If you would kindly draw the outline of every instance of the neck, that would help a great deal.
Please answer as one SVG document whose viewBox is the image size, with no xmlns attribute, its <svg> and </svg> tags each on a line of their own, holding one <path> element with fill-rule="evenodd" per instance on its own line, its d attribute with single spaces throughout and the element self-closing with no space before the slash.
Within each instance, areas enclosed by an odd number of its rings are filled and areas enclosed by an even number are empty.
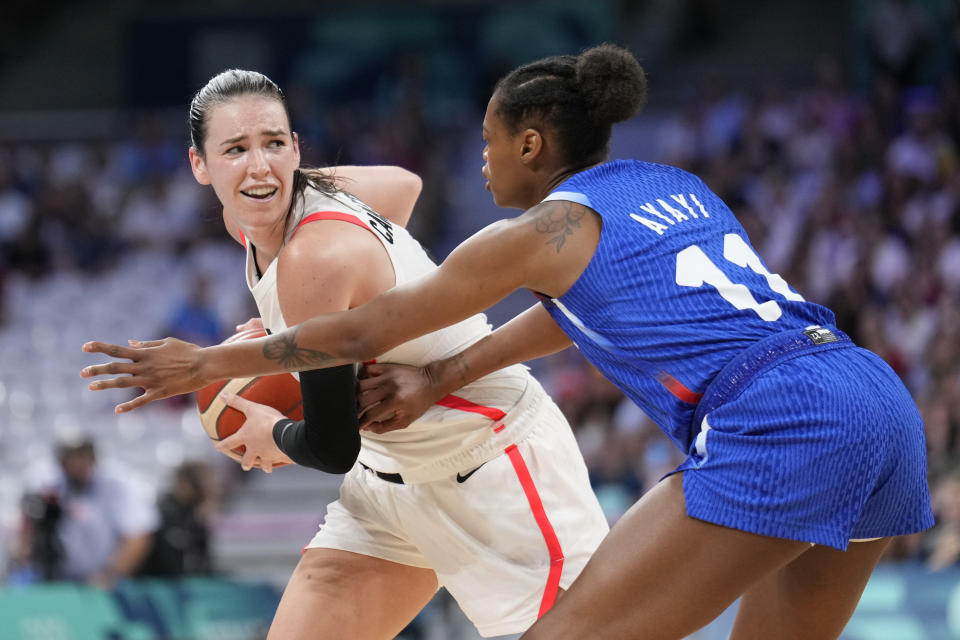
<svg viewBox="0 0 960 640">
<path fill-rule="evenodd" d="M 268 265 L 279 253 L 284 244 L 288 217 L 289 204 L 280 218 L 269 223 L 257 224 L 239 224 L 240 228 L 251 244 L 256 247 L 258 261 Z"/>
<path fill-rule="evenodd" d="M 605 161 L 593 162 L 580 165 L 562 167 L 550 173 L 545 182 L 543 187 L 539 191 L 539 197 L 527 207 L 532 206 L 540 202 L 559 185 L 574 175 L 600 164 Z"/>
<path fill-rule="evenodd" d="M 263 261 L 264 266 L 269 264 L 279 253 L 284 241 L 283 232 L 260 229 L 242 229 L 247 239 L 248 243 L 256 247 L 258 263 Z"/>
</svg>

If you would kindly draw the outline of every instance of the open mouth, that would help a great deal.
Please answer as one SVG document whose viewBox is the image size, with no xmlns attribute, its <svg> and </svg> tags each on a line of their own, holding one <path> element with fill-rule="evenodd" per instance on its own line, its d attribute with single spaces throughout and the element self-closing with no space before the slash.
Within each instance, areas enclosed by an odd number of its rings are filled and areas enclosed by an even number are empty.
<svg viewBox="0 0 960 640">
<path fill-rule="evenodd" d="M 256 188 L 252 188 L 247 190 L 242 190 L 241 193 L 248 197 L 259 200 L 265 200 L 270 198 L 277 192 L 277 188 L 273 187 L 260 187 Z"/>
</svg>

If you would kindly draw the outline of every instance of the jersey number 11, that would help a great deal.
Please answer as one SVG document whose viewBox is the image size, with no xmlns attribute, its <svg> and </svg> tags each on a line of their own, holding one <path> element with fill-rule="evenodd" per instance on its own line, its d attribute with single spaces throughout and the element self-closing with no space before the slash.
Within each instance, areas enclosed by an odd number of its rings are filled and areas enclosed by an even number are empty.
<svg viewBox="0 0 960 640">
<path fill-rule="evenodd" d="M 760 303 L 755 299 L 747 286 L 734 282 L 716 265 L 709 258 L 698 245 L 691 245 L 677 254 L 676 267 L 676 283 L 681 286 L 698 288 L 706 284 L 715 288 L 722 298 L 740 310 L 750 309 L 765 321 L 775 321 L 781 317 L 782 309 L 776 301 L 770 300 Z M 764 276 L 770 289 L 779 294 L 788 300 L 803 301 L 803 297 L 791 290 L 785 280 L 780 276 L 767 270 L 760 259 L 742 237 L 736 234 L 725 234 L 724 239 L 724 256 L 725 260 L 741 268 L 750 268 L 754 273 Z"/>
</svg>

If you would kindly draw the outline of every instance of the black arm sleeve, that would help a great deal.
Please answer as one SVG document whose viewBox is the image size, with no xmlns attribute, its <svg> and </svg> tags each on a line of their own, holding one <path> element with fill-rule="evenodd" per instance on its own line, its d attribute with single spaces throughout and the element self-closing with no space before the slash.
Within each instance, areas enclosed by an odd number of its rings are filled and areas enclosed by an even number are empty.
<svg viewBox="0 0 960 640">
<path fill-rule="evenodd" d="M 360 449 L 360 439 L 356 400 L 356 380 L 354 364 L 344 366 L 300 372 L 300 381 L 304 413 L 304 421 L 280 420 L 274 425 L 273 436 L 278 447 L 297 464 L 336 474 L 346 473 L 355 463 Z"/>
</svg>

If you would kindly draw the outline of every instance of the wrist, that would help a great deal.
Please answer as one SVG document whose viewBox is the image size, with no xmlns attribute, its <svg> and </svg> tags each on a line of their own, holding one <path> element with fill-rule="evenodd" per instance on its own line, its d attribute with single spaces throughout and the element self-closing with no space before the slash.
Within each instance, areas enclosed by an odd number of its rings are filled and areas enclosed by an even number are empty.
<svg viewBox="0 0 960 640">
<path fill-rule="evenodd" d="M 230 371 L 230 355 L 231 351 L 228 347 L 239 348 L 239 343 L 232 343 L 227 345 L 216 345 L 203 348 L 197 348 L 194 352 L 192 364 L 194 377 L 200 385 L 206 385 L 216 381 L 242 376 L 235 373 L 223 374 Z"/>
<path fill-rule="evenodd" d="M 454 356 L 453 358 L 432 362 L 425 367 L 425 373 L 436 400 L 450 394 L 470 382 L 462 378 L 460 367 L 455 366 L 454 360 L 459 356 Z"/>
<path fill-rule="evenodd" d="M 208 369 L 209 367 L 207 363 L 208 359 L 205 353 L 206 349 L 198 349 L 194 358 L 193 371 L 193 376 L 202 385 L 210 384 Z"/>
</svg>

